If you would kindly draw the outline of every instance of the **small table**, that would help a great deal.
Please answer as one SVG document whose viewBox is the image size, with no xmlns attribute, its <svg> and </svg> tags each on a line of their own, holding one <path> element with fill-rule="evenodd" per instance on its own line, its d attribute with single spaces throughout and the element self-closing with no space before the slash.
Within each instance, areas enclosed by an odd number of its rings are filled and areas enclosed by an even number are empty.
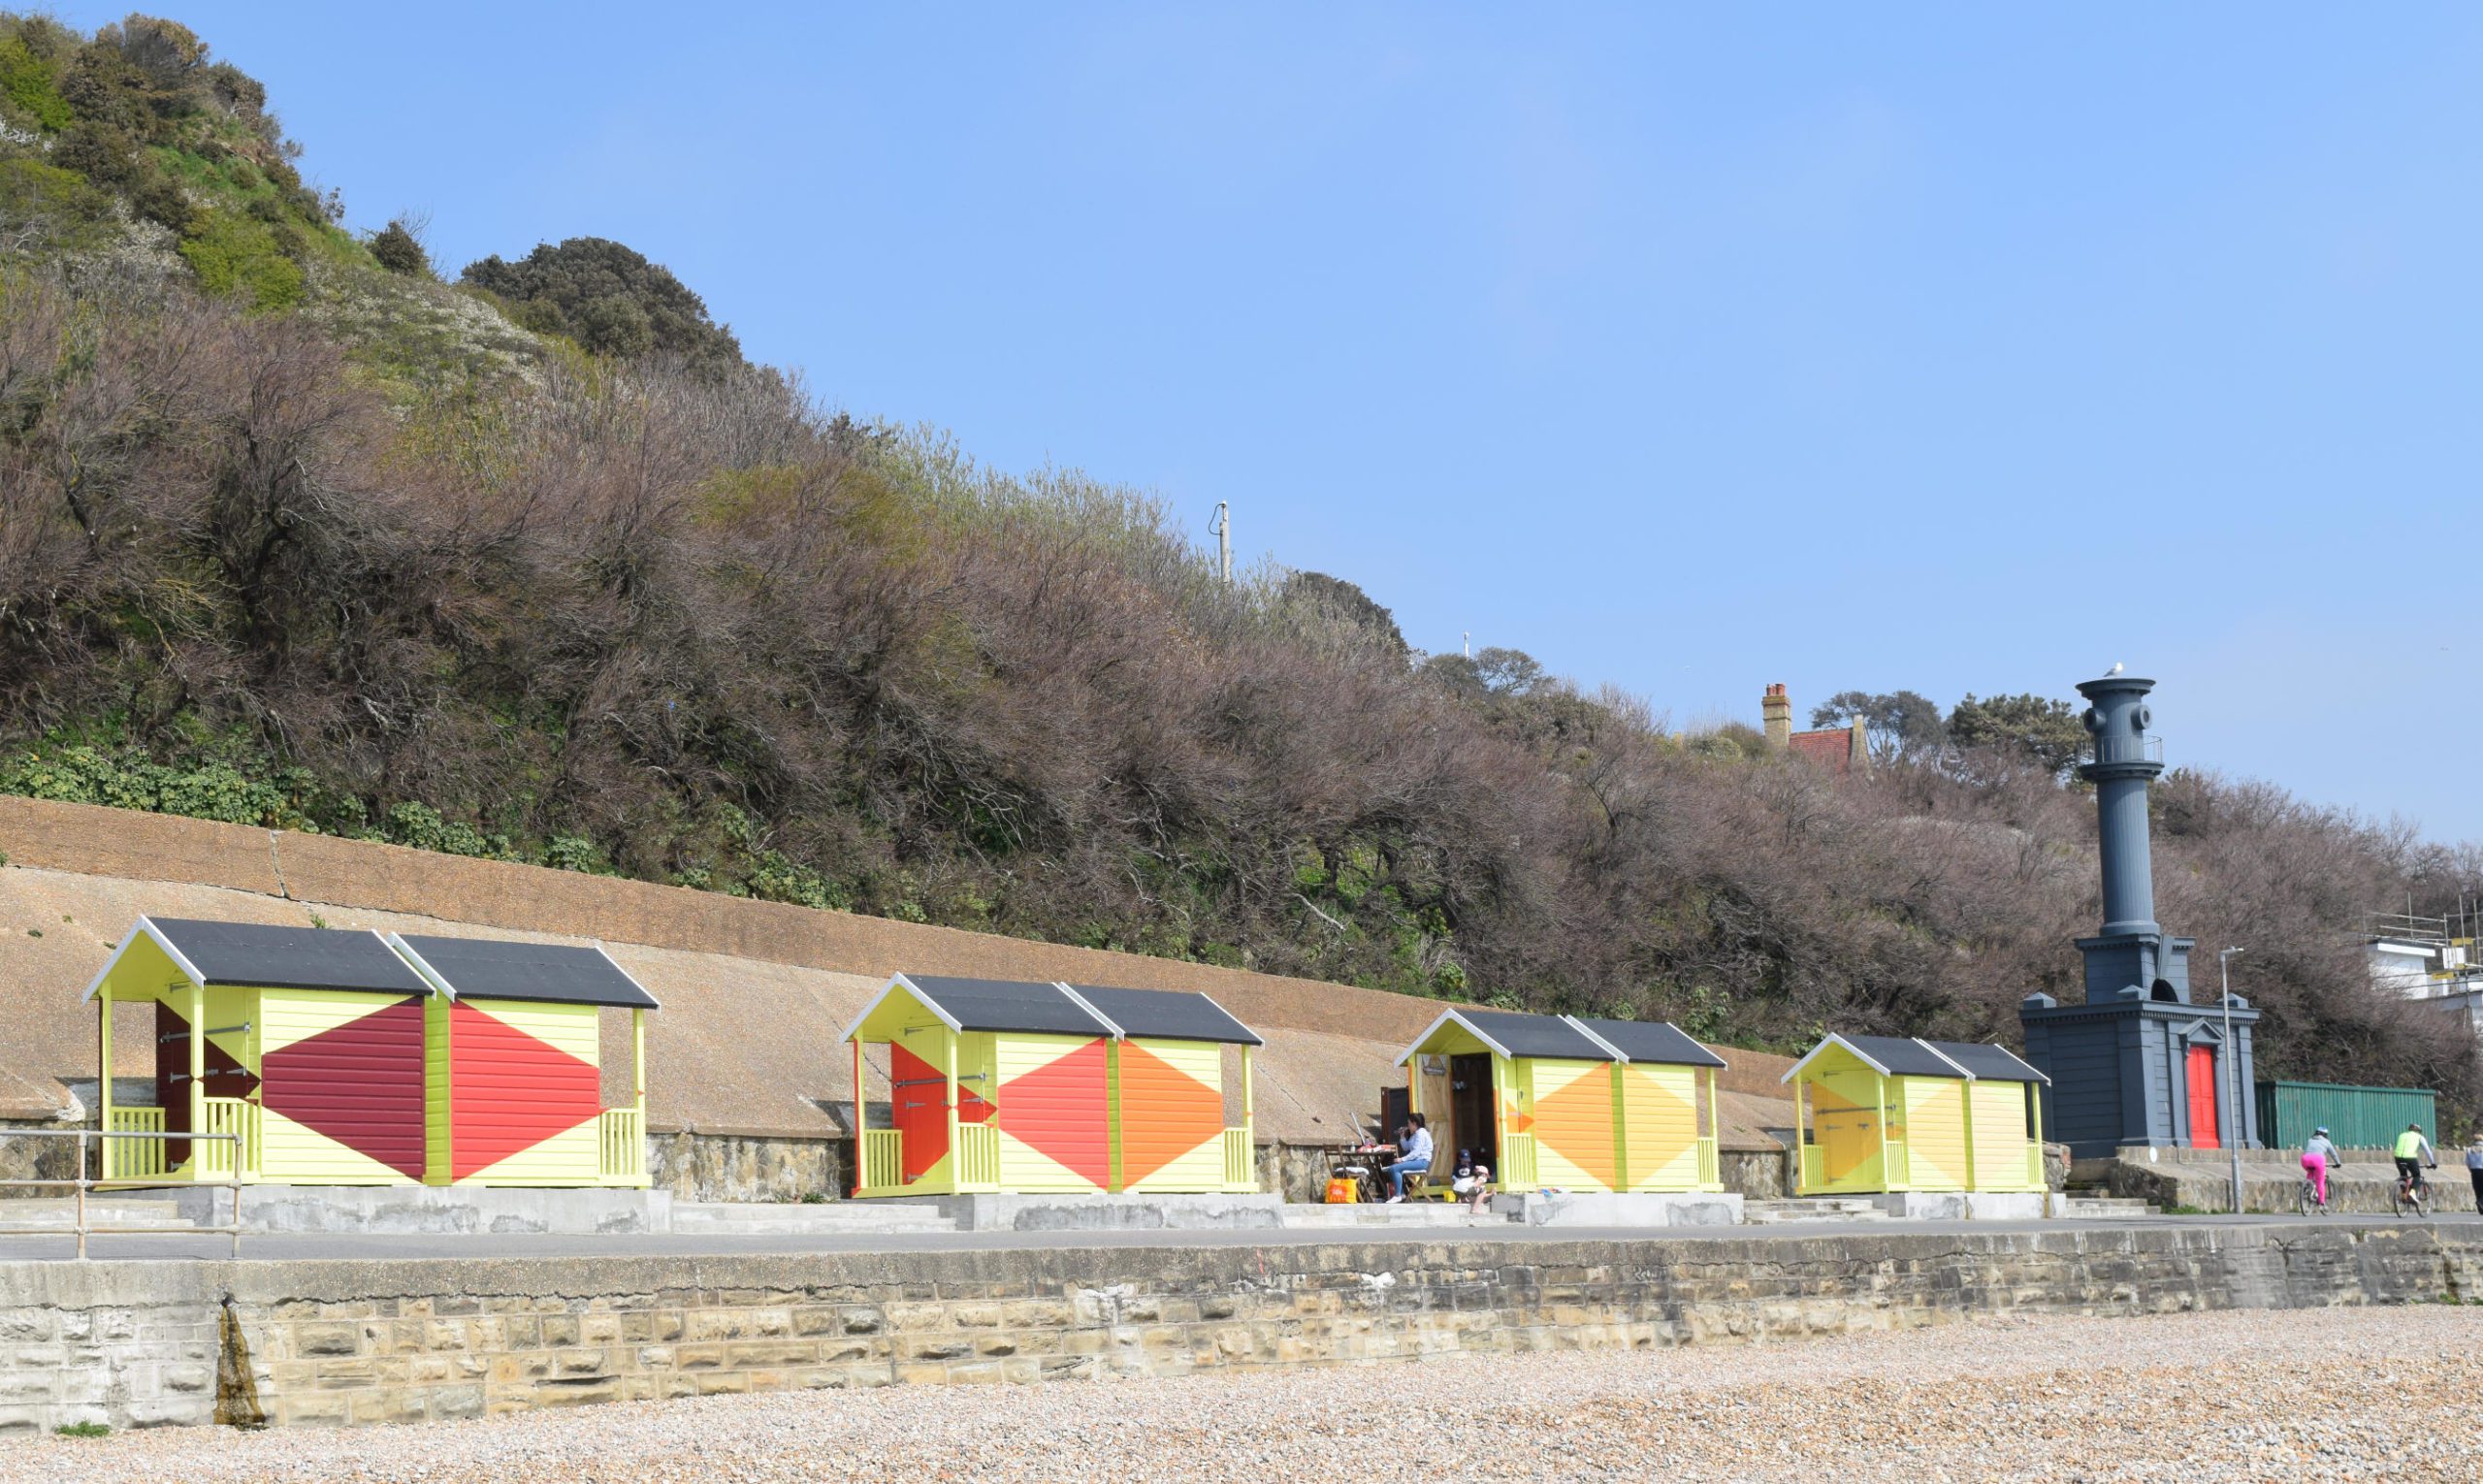
<svg viewBox="0 0 2483 1484">
<path fill-rule="evenodd" d="M 1397 1157 L 1398 1150 L 1395 1145 L 1330 1145 L 1323 1151 L 1327 1159 L 1331 1178 L 1355 1178 L 1360 1198 L 1367 1203 L 1383 1201 L 1388 1193 L 1384 1168 Z M 1358 1166 L 1366 1172 L 1358 1177 L 1343 1177 L 1340 1172 L 1345 1166 Z"/>
</svg>

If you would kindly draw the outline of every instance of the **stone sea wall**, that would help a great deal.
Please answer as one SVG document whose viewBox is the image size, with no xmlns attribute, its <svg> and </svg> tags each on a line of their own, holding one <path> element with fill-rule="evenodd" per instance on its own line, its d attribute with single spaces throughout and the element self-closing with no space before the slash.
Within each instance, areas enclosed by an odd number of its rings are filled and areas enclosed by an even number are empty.
<svg viewBox="0 0 2483 1484">
<path fill-rule="evenodd" d="M 2160 1227 L 2026 1232 L 1733 1237 L 1631 1242 L 1480 1241 L 510 1260 L 0 1263 L 0 1428 L 199 1423 L 253 1401 L 276 1426 L 418 1421 L 557 1405 L 764 1390 L 1177 1375 L 1207 1369 L 1402 1361 L 1464 1353 L 1733 1342 L 1920 1325 L 2010 1312 L 2129 1314 L 2202 1308 L 2272 1308 L 2483 1298 L 2483 1228 L 2338 1222 L 2306 1227 Z M 249 1362 L 217 1343 L 219 1309 L 228 1299 Z"/>
</svg>

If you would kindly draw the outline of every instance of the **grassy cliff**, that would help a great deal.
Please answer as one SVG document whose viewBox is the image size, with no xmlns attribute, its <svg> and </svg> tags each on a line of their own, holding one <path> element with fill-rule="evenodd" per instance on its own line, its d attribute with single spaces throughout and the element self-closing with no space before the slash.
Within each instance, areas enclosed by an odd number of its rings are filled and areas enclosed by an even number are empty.
<svg viewBox="0 0 2483 1484">
<path fill-rule="evenodd" d="M 1675 1017 L 1704 1037 L 1790 1047 L 1823 1026 L 2013 1038 L 2017 997 L 2072 982 L 2071 937 L 2095 921 L 2090 805 L 2059 772 L 2057 711 L 2030 697 L 1962 704 L 1937 740 L 1918 697 L 1886 698 L 1892 757 L 1850 781 L 1768 754 L 1745 728 L 1677 736 L 1643 702 L 1549 678 L 1522 655 L 1421 657 L 1352 582 L 1273 569 L 1228 587 L 1146 496 L 1055 469 L 1020 479 L 981 468 L 938 435 L 827 413 L 788 377 L 750 365 L 690 289 L 624 245 L 582 239 L 480 263 L 443 283 L 404 223 L 358 240 L 301 179 L 261 89 L 175 23 L 135 17 L 93 36 L 0 17 L 0 790 L 398 841 L 833 908 L 1506 1004 Z M 2190 773 L 2160 790 L 2161 916 L 2209 942 L 2249 941 L 2272 1071 L 2471 1088 L 2474 1051 L 2365 985 L 2351 931 L 2363 911 L 2473 888 L 2475 860 L 2259 788 Z"/>
</svg>

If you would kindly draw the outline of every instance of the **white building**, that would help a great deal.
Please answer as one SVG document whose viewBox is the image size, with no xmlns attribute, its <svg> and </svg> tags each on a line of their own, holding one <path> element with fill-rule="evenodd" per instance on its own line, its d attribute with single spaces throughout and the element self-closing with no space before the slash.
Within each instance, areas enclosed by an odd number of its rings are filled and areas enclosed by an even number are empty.
<svg viewBox="0 0 2483 1484">
<path fill-rule="evenodd" d="M 2461 1018 L 2472 1033 L 2483 1036 L 2483 960 L 2479 960 L 2475 933 L 2483 920 L 2466 913 L 2457 918 L 2423 918 L 2393 914 L 2373 916 L 2370 935 L 2365 939 L 2367 965 L 2373 984 Z"/>
</svg>

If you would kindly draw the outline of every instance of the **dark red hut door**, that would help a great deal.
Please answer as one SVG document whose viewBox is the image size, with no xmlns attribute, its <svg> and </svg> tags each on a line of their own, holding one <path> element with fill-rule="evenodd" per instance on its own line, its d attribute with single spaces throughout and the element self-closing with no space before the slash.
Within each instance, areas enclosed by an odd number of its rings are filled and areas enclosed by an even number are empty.
<svg viewBox="0 0 2483 1484">
<path fill-rule="evenodd" d="M 2217 1115 L 2218 1104 L 2213 1048 L 2195 1046 L 2187 1048 L 2186 1069 L 2191 1146 L 2209 1149 L 2220 1147 Z"/>
</svg>

